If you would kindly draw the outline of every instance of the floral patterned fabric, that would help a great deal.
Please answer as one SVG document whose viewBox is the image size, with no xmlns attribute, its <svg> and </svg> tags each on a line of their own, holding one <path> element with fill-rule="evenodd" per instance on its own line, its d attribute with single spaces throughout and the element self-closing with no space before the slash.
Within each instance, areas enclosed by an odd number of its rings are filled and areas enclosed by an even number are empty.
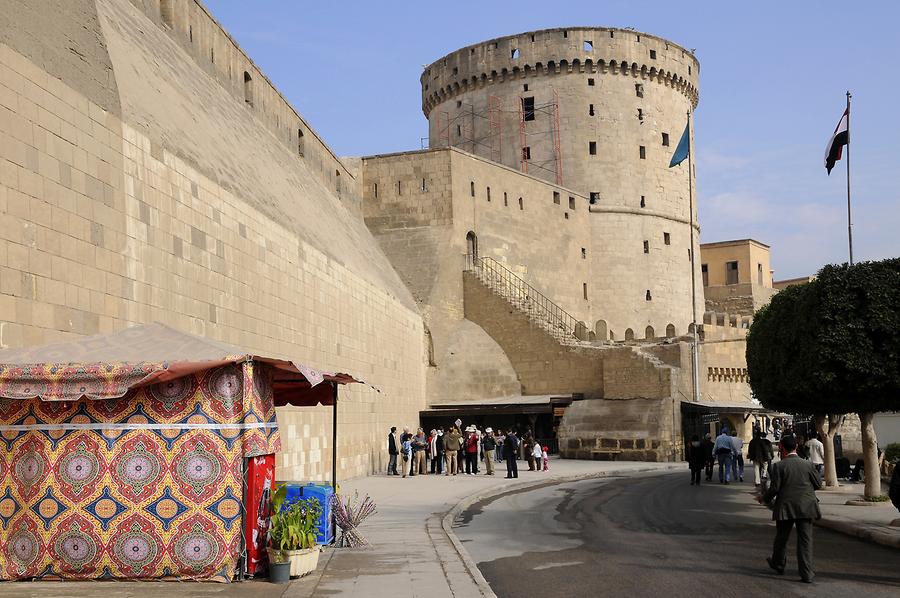
<svg viewBox="0 0 900 598">
<path fill-rule="evenodd" d="M 0 580 L 52 576 L 75 579 L 120 578 L 145 579 L 164 578 L 230 580 L 234 575 L 241 548 L 244 457 L 276 453 L 280 447 L 272 396 L 271 367 L 247 362 L 227 365 L 150 386 L 130 390 L 120 399 L 47 402 L 36 399 L 0 399 L 0 443 L 5 444 L 0 464 Z"/>
</svg>

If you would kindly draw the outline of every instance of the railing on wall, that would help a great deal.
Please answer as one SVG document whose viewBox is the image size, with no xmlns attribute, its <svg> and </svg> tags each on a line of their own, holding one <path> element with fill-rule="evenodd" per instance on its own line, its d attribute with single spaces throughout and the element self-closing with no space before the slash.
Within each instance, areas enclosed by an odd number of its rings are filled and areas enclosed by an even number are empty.
<svg viewBox="0 0 900 598">
<path fill-rule="evenodd" d="M 576 330 L 579 325 L 578 320 L 495 259 L 467 253 L 465 271 L 474 275 L 478 280 L 521 312 L 527 315 L 531 321 L 538 325 L 561 343 L 577 342 Z"/>
</svg>

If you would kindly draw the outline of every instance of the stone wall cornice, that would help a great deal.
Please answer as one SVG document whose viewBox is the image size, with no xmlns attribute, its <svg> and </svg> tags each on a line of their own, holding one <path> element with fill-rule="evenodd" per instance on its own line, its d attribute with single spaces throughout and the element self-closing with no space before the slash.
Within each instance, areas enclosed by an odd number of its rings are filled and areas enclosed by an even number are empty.
<svg viewBox="0 0 900 598">
<path fill-rule="evenodd" d="M 610 213 L 629 214 L 644 217 L 654 217 L 689 225 L 693 224 L 693 226 L 698 233 L 700 232 L 700 227 L 698 222 L 691 223 L 689 219 L 682 218 L 663 213 L 658 211 L 641 208 L 633 208 L 622 206 L 599 206 L 595 204 L 589 207 L 590 213 Z"/>
</svg>

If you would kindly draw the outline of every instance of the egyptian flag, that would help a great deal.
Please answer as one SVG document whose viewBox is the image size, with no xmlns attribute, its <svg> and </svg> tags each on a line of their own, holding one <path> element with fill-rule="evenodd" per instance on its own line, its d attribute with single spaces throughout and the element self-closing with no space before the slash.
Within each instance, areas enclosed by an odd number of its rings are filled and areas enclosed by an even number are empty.
<svg viewBox="0 0 900 598">
<path fill-rule="evenodd" d="M 829 175 L 836 162 L 842 158 L 842 147 L 848 144 L 849 136 L 848 130 L 849 114 L 849 107 L 844 112 L 827 146 L 825 154 L 825 166 Z"/>
</svg>

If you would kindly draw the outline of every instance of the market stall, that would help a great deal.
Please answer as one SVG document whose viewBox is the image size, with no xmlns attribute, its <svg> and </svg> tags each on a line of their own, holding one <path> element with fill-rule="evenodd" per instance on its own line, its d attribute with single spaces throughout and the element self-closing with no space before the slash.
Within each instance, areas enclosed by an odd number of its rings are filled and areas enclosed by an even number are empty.
<svg viewBox="0 0 900 598">
<path fill-rule="evenodd" d="M 157 579 L 166 578 L 230 581 L 237 575 L 246 550 L 248 569 L 265 536 L 265 513 L 257 513 L 273 477 L 274 453 L 281 449 L 274 404 L 313 402 L 321 394 L 335 396 L 337 384 L 354 380 L 348 376 L 325 374 L 293 362 L 266 357 L 154 323 L 111 334 L 51 345 L 0 352 L 0 440 L 5 448 L 0 464 L 0 579 L 27 579 L 36 577 Z M 250 499 L 254 518 L 245 517 Z"/>
</svg>

